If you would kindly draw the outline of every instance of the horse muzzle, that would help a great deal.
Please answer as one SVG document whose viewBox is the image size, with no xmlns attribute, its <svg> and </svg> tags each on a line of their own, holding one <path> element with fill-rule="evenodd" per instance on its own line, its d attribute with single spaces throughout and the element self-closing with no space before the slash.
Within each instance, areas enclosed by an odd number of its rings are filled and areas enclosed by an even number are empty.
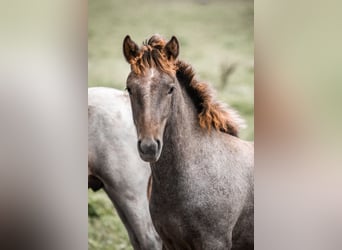
<svg viewBox="0 0 342 250">
<path fill-rule="evenodd" d="M 145 138 L 147 139 L 142 139 L 138 141 L 138 149 L 141 159 L 148 162 L 156 162 L 159 158 L 161 150 L 161 144 L 160 140 L 156 139 L 157 140 L 150 138 Z"/>
</svg>

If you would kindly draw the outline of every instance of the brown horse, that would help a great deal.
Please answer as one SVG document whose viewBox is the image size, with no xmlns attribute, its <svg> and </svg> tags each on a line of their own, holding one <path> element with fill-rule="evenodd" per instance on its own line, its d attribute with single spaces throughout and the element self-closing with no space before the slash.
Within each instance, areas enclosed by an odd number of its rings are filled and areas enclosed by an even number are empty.
<svg viewBox="0 0 342 250">
<path fill-rule="evenodd" d="M 237 138 L 240 120 L 234 111 L 214 99 L 212 92 L 208 85 L 195 79 L 194 72 L 189 64 L 178 60 L 179 44 L 174 36 L 168 43 L 158 35 L 154 35 L 140 47 L 127 36 L 124 40 L 123 47 L 124 56 L 131 66 L 131 71 L 127 80 L 127 89 L 130 95 L 134 121 L 138 137 L 138 149 L 141 159 L 150 162 L 153 180 L 150 204 L 151 217 L 156 229 L 163 240 L 164 249 L 254 249 L 253 237 L 254 193 L 253 189 L 254 149 L 253 144 Z"/>
</svg>

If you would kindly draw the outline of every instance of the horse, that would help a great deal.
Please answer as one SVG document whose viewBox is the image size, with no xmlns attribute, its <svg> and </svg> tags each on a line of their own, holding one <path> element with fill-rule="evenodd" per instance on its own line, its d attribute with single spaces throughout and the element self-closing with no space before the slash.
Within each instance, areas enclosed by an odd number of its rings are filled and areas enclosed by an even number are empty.
<svg viewBox="0 0 342 250">
<path fill-rule="evenodd" d="M 136 142 L 136 133 L 131 116 L 131 109 L 128 96 L 125 92 L 114 89 L 101 87 L 88 88 L 88 187 L 96 191 L 102 187 L 111 200 L 119 215 L 128 233 L 130 241 L 135 250 L 159 250 L 162 248 L 160 238 L 156 232 L 152 223 L 148 207 L 147 190 L 147 186 L 150 175 L 150 169 L 147 163 L 143 162 L 139 157 L 137 150 L 134 146 Z"/>
<path fill-rule="evenodd" d="M 153 223 L 163 242 L 163 249 L 230 250 L 245 250 L 254 249 L 254 143 L 242 140 L 238 136 L 242 121 L 234 110 L 215 99 L 212 88 L 206 83 L 196 79 L 194 71 L 191 65 L 179 59 L 179 41 L 174 35 L 168 42 L 159 35 L 154 35 L 140 47 L 127 35 L 123 42 L 123 53 L 126 60 L 130 65 L 130 72 L 127 78 L 126 87 L 130 97 L 133 119 L 137 133 L 137 146 L 141 159 L 150 163 L 152 174 L 152 187 L 149 207 Z"/>
</svg>

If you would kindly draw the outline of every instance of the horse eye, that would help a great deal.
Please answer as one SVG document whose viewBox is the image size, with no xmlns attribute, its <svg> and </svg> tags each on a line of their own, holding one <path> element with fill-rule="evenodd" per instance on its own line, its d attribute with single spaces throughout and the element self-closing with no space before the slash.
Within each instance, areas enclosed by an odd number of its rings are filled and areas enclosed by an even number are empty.
<svg viewBox="0 0 342 250">
<path fill-rule="evenodd" d="M 126 87 L 127 92 L 131 95 L 131 89 L 128 87 Z"/>
<path fill-rule="evenodd" d="M 174 91 L 175 87 L 173 86 L 169 89 L 168 94 L 170 94 Z"/>
</svg>

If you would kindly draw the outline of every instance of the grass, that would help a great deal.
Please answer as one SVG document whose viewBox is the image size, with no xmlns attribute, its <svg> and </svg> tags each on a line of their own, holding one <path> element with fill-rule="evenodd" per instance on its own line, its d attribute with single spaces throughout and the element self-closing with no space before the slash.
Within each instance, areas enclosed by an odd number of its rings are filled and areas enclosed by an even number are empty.
<svg viewBox="0 0 342 250">
<path fill-rule="evenodd" d="M 120 220 L 106 194 L 102 190 L 95 193 L 90 190 L 88 192 L 88 250 L 123 250 L 132 249 L 129 242 L 128 236 Z"/>
<path fill-rule="evenodd" d="M 139 44 L 153 34 L 158 33 L 168 38 L 175 34 L 180 42 L 180 58 L 192 64 L 198 74 L 198 78 L 211 84 L 217 91 L 218 98 L 238 110 L 247 123 L 248 127 L 240 133 L 241 137 L 248 140 L 253 140 L 254 136 L 254 63 L 253 20 L 254 16 L 253 1 L 245 0 L 207 1 L 207 4 L 200 4 L 200 0 L 188 1 L 145 0 L 144 2 L 137 0 L 89 0 L 88 43 L 88 86 L 106 86 L 124 89 L 126 78 L 129 72 L 129 65 L 125 62 L 122 52 L 122 40 L 128 34 Z M 88 244 L 90 250 L 125 249 L 131 249 L 126 232 L 115 212 L 112 205 L 103 191 L 94 193 L 89 190 L 89 239 Z M 229 76 L 229 80 L 226 84 L 221 83 L 222 66 L 236 63 L 236 70 Z"/>
</svg>

